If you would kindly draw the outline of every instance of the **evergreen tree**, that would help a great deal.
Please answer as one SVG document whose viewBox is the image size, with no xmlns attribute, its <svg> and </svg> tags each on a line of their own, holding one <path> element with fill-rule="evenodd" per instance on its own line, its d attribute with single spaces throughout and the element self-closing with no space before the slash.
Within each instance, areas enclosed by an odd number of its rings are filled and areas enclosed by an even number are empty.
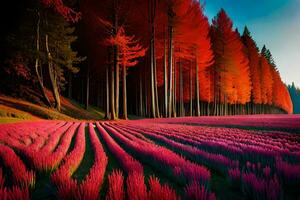
<svg viewBox="0 0 300 200">
<path fill-rule="evenodd" d="M 215 114 L 227 115 L 227 108 L 228 104 L 244 104 L 249 102 L 251 88 L 250 79 L 249 66 L 249 62 L 244 52 L 244 47 L 241 41 L 239 34 L 237 30 L 233 30 L 233 24 L 231 20 L 223 9 L 221 10 L 215 18 L 214 18 L 211 29 L 212 44 L 215 55 L 214 77 L 215 97 L 215 101 L 219 104 L 219 108 L 215 108 Z"/>
<path fill-rule="evenodd" d="M 73 42 L 78 38 L 73 36 L 74 30 L 66 20 L 61 14 L 49 9 L 45 8 L 44 7 L 43 14 L 41 17 L 40 39 L 43 46 L 43 51 L 40 50 L 41 58 L 41 62 L 47 64 L 48 68 L 48 72 L 50 79 L 51 87 L 55 102 L 55 108 L 60 111 L 61 110 L 60 93 L 64 88 L 66 82 L 65 75 L 67 71 L 72 73 L 76 73 L 80 70 L 73 65 L 82 62 L 85 58 L 77 57 L 77 52 L 73 50 L 71 46 Z"/>
<path fill-rule="evenodd" d="M 294 81 L 292 84 L 287 86 L 289 92 L 293 103 L 293 113 L 296 114 L 300 114 L 300 88 L 295 86 Z"/>
<path fill-rule="evenodd" d="M 249 62 L 250 72 L 252 85 L 251 96 L 251 102 L 256 105 L 252 105 L 252 110 L 253 114 L 258 112 L 256 104 L 257 105 L 262 103 L 261 96 L 261 87 L 260 82 L 261 84 L 261 79 L 260 75 L 261 73 L 260 66 L 259 61 L 260 63 L 260 55 L 259 50 L 246 25 L 242 38 L 243 42 L 245 46 L 245 51 L 248 56 Z"/>
</svg>

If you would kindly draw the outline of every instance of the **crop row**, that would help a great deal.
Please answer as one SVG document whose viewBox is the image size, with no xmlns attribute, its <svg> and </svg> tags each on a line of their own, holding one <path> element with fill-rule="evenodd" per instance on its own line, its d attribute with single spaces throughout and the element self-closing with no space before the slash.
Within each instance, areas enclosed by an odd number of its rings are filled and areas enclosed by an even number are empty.
<svg viewBox="0 0 300 200">
<path fill-rule="evenodd" d="M 239 138 L 231 138 L 231 142 L 235 144 L 237 148 L 233 148 L 225 138 L 229 131 L 220 132 L 216 134 L 212 133 L 210 135 L 204 134 L 205 137 L 198 132 L 197 134 L 190 129 L 176 128 L 158 124 L 144 123 L 133 124 L 127 123 L 114 123 L 114 127 L 119 130 L 135 135 L 140 134 L 147 139 L 149 138 L 158 143 L 165 145 L 175 151 L 182 153 L 189 159 L 205 165 L 218 171 L 228 178 L 231 183 L 240 187 L 245 194 L 251 198 L 262 199 L 279 199 L 283 193 L 283 189 L 291 185 L 299 185 L 300 177 L 300 165 L 294 162 L 290 163 L 286 161 L 285 155 L 292 161 L 297 160 L 297 154 L 293 154 L 299 149 L 279 149 L 279 153 L 274 153 L 274 149 L 271 150 L 266 147 L 258 146 L 248 146 L 248 142 L 240 143 Z M 263 163 L 257 162 L 256 156 L 266 158 L 267 162 Z M 255 137 L 265 137 L 262 133 Z M 241 135 L 245 134 L 241 129 Z M 223 135 L 217 138 L 215 135 Z M 236 135 L 238 130 L 234 130 Z M 290 138 L 296 137 L 294 134 Z M 236 160 L 231 160 L 232 157 Z"/>
<path fill-rule="evenodd" d="M 129 150 L 133 152 L 140 158 L 145 158 L 151 162 L 155 164 L 160 166 L 161 170 L 165 171 L 173 176 L 178 177 L 184 184 L 188 182 L 196 181 L 204 184 L 208 184 L 210 177 L 210 173 L 208 169 L 202 166 L 194 164 L 195 163 L 190 162 L 184 158 L 169 150 L 161 146 L 154 144 L 146 142 L 138 138 L 134 138 L 134 140 L 131 140 L 124 136 L 133 137 L 130 134 L 115 127 L 112 127 L 108 125 L 103 126 Z"/>
<path fill-rule="evenodd" d="M 100 135 L 105 141 L 109 149 L 116 158 L 121 165 L 123 170 L 127 173 L 127 191 L 128 199 L 154 199 L 159 199 L 174 200 L 178 199 L 174 190 L 167 185 L 161 186 L 158 179 L 153 177 L 153 181 L 149 181 L 150 188 L 155 188 L 155 190 L 151 189 L 147 192 L 147 187 L 145 184 L 144 179 L 143 168 L 141 164 L 127 153 L 113 140 L 102 126 L 98 123 L 96 123 L 98 129 L 100 133 Z M 111 175 L 108 176 L 109 182 L 109 187 L 106 199 L 119 199 L 121 200 L 125 198 L 123 185 L 124 179 L 122 172 L 118 171 L 113 171 Z"/>
<path fill-rule="evenodd" d="M 147 193 L 147 188 L 144 182 L 143 168 L 141 164 L 122 149 L 99 123 L 96 123 L 97 127 L 100 133 L 100 136 L 104 139 L 108 146 L 110 150 L 120 163 L 122 167 L 128 175 L 126 183 L 127 185 L 127 194 L 129 199 L 147 199 L 151 200 L 158 199 L 169 200 L 173 200 L 180 199 L 180 196 L 177 196 L 175 191 L 165 184 L 161 185 L 158 178 L 154 176 L 150 177 L 148 182 L 149 186 L 149 189 Z M 109 187 L 107 195 L 107 199 L 124 199 L 124 190 L 123 186 L 124 178 L 122 172 L 118 171 L 113 171 L 109 178 Z M 207 191 L 206 187 L 202 186 L 203 190 L 196 195 L 204 197 L 200 199 L 214 199 L 214 194 Z M 186 188 L 185 196 L 187 197 L 191 195 L 190 183 Z M 109 131 L 114 130 L 109 127 L 104 125 Z M 135 141 L 134 137 L 129 137 Z M 115 188 L 117 184 L 118 188 Z"/>
<path fill-rule="evenodd" d="M 215 195 L 211 190 L 211 173 L 209 169 L 219 172 L 229 183 L 233 187 L 239 188 L 248 199 L 280 199 L 285 193 L 285 189 L 290 186 L 296 186 L 300 184 L 300 136 L 281 132 L 255 131 L 227 128 L 217 128 L 193 126 L 185 126 L 173 124 L 152 123 L 143 120 L 137 123 L 133 121 L 96 123 L 60 122 L 39 122 L 4 125 L 0 130 L 0 159 L 5 167 L 0 167 L 0 199 L 29 199 L 31 190 L 35 184 L 35 173 L 27 169 L 21 158 L 28 159 L 27 165 L 38 171 L 50 173 L 51 180 L 57 189 L 58 195 L 63 199 L 98 199 L 109 160 L 99 139 L 104 142 L 108 150 L 120 165 L 121 169 L 114 169 L 108 176 L 108 187 L 106 195 L 106 200 L 119 199 L 144 199 L 148 200 L 161 199 L 165 200 L 178 199 L 215 199 Z M 83 180 L 79 181 L 72 177 L 84 159 L 86 148 L 85 126 L 88 126 L 88 135 L 93 153 L 93 164 Z M 157 176 L 144 175 L 144 164 L 155 171 L 158 176 L 162 175 L 168 182 L 162 184 Z M 182 189 L 175 191 L 168 183 L 174 186 Z M 74 145 L 70 144 L 74 139 Z"/>
</svg>

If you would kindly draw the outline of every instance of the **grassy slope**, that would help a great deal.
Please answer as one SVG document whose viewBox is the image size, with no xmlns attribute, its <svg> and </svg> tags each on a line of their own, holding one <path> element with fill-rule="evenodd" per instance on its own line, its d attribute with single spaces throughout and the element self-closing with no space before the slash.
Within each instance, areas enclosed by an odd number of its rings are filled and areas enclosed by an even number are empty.
<svg viewBox="0 0 300 200">
<path fill-rule="evenodd" d="M 41 119 L 64 120 L 73 120 L 77 119 L 92 120 L 99 120 L 103 118 L 103 113 L 92 107 L 87 110 L 83 109 L 80 105 L 68 99 L 63 97 L 61 98 L 62 108 L 62 112 L 58 112 L 57 110 L 50 108 L 45 107 L 35 104 L 29 102 L 24 100 L 6 96 L 0 95 L 0 123 L 16 122 L 24 120 L 37 120 Z"/>
</svg>

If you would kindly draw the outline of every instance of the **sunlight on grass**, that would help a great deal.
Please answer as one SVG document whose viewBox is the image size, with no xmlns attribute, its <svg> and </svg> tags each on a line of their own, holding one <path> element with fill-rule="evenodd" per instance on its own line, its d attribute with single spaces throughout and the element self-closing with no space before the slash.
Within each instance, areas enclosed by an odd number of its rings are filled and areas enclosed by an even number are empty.
<svg viewBox="0 0 300 200">
<path fill-rule="evenodd" d="M 24 121 L 23 119 L 13 118 L 8 118 L 4 117 L 2 118 L 1 116 L 0 120 L 0 124 L 7 123 L 14 123 Z"/>
</svg>

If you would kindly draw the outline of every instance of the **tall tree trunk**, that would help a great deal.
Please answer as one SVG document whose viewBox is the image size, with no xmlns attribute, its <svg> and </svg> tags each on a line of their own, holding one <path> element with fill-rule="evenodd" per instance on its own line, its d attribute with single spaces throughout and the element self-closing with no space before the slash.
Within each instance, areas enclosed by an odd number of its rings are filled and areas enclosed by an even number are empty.
<svg viewBox="0 0 300 200">
<path fill-rule="evenodd" d="M 169 63 L 168 61 L 169 69 L 169 95 L 168 112 L 168 117 L 171 117 L 172 111 L 172 98 L 173 94 L 172 93 L 173 89 L 172 87 L 173 83 L 172 76 L 172 68 L 173 62 L 172 64 L 173 58 L 173 28 L 171 24 L 169 24 L 169 53 L 168 57 Z M 171 23 L 170 21 L 171 19 L 169 19 L 169 23 Z M 168 17 L 170 18 L 170 16 Z"/>
<path fill-rule="evenodd" d="M 110 87 L 111 85 L 110 92 L 110 106 L 111 112 L 110 110 L 111 115 L 111 119 L 114 120 L 116 119 L 115 106 L 115 98 L 114 94 L 115 94 L 114 88 L 115 90 L 114 84 L 115 80 L 114 82 L 114 64 L 111 64 L 110 71 L 110 80 L 111 82 Z"/>
<path fill-rule="evenodd" d="M 148 67 L 145 69 L 144 70 L 148 73 L 143 73 L 144 77 L 143 79 L 144 91 L 144 96 L 143 94 L 144 100 L 144 106 L 145 104 L 144 108 L 145 116 L 150 117 L 151 117 L 149 113 L 150 111 L 149 112 L 151 105 L 151 101 L 149 104 L 149 80 L 148 82 L 149 74 L 148 76 L 150 69 Z M 145 68 L 145 66 L 143 67 Z M 149 106 L 150 104 L 150 108 Z"/>
<path fill-rule="evenodd" d="M 165 32 L 164 43 L 164 103 L 165 113 L 165 117 L 169 116 L 168 115 L 168 91 L 167 74 L 167 55 L 166 48 L 167 50 L 166 45 L 166 35 L 167 35 Z"/>
<path fill-rule="evenodd" d="M 160 117 L 160 113 L 159 104 L 158 96 L 157 79 L 157 69 L 156 60 L 155 43 L 155 24 L 156 6 L 156 1 L 152 1 L 152 17 L 151 15 L 152 21 L 151 25 L 152 33 L 153 40 L 152 38 L 153 46 L 153 62 L 154 80 L 155 100 L 155 105 L 156 117 Z"/>
<path fill-rule="evenodd" d="M 106 81 L 106 98 L 105 105 L 106 103 L 105 108 L 105 119 L 109 119 L 109 101 L 110 103 L 109 94 L 109 66 L 106 66 L 105 72 L 106 74 L 105 78 L 106 77 L 105 83 Z"/>
<path fill-rule="evenodd" d="M 156 108 L 155 104 L 156 106 L 155 99 L 156 99 L 155 96 L 154 79 L 154 74 L 153 57 L 153 48 L 154 48 L 152 44 L 152 42 L 151 40 L 150 51 L 151 52 L 150 55 L 151 59 L 150 63 L 151 77 L 151 81 L 150 85 L 151 89 L 151 117 L 156 118 Z"/>
<path fill-rule="evenodd" d="M 69 72 L 68 75 L 68 98 L 71 99 L 72 97 L 72 73 Z"/>
<path fill-rule="evenodd" d="M 154 81 L 155 97 L 155 104 L 156 116 L 159 117 L 160 117 L 159 101 L 158 96 L 157 80 L 157 68 L 156 64 L 155 49 L 155 31 L 154 31 L 154 35 L 153 44 L 154 48 L 153 49 L 153 55 L 154 59 L 153 57 L 154 65 Z M 152 29 L 154 30 L 154 28 Z"/>
<path fill-rule="evenodd" d="M 140 116 L 144 116 L 143 99 L 143 86 L 142 77 L 142 73 L 140 70 L 139 75 L 139 83 L 140 81 L 139 88 L 139 95 L 140 93 L 139 97 L 139 101 L 140 109 L 139 107 L 140 111 Z"/>
<path fill-rule="evenodd" d="M 52 106 L 46 93 L 45 87 L 44 87 L 43 83 L 42 74 L 41 76 L 39 70 L 40 64 L 39 54 L 40 48 L 40 13 L 39 11 L 37 12 L 38 18 L 36 34 L 36 47 L 37 55 L 35 63 L 35 72 L 38 80 L 38 84 L 43 97 L 43 100 L 46 105 L 51 107 Z M 43 70 L 41 69 L 40 69 L 41 72 Z"/>
<path fill-rule="evenodd" d="M 154 31 L 154 17 L 153 13 L 154 5 L 153 6 L 154 2 L 153 0 L 148 0 L 148 6 L 149 12 L 148 10 L 149 20 L 149 26 L 151 34 L 150 39 L 150 75 L 151 75 L 150 79 L 151 105 L 151 117 L 156 118 L 157 111 L 156 110 L 156 104 L 155 87 L 155 80 L 154 75 L 155 77 L 154 70 L 154 64 L 155 60 L 154 49 L 155 48 L 154 43 L 155 32 Z"/>
<path fill-rule="evenodd" d="M 177 89 L 176 85 L 177 87 L 176 78 L 177 78 L 176 75 L 176 62 L 174 58 L 174 70 L 173 77 L 174 75 L 174 79 L 173 83 L 174 83 L 173 89 L 174 87 L 173 98 L 173 103 L 172 116 L 175 117 L 176 117 L 177 113 L 177 110 L 176 101 L 177 103 L 176 98 Z"/>
<path fill-rule="evenodd" d="M 120 89 L 118 88 L 120 88 L 119 84 L 120 80 L 120 74 L 119 72 L 120 70 L 118 62 L 118 48 L 116 45 L 115 50 L 115 55 L 114 53 L 115 57 L 114 59 L 115 71 L 115 111 L 117 119 L 119 116 L 119 93 Z"/>
<path fill-rule="evenodd" d="M 128 119 L 127 114 L 127 96 L 126 81 L 126 67 L 124 63 L 123 66 L 123 71 L 122 69 L 123 73 L 123 119 L 127 119 L 126 120 Z"/>
<path fill-rule="evenodd" d="M 87 67 L 86 82 L 86 96 L 85 109 L 87 110 L 89 107 L 89 102 L 90 90 L 90 86 L 89 88 L 90 84 L 90 80 L 89 67 L 90 67 L 88 63 Z"/>
<path fill-rule="evenodd" d="M 183 97 L 183 77 L 182 66 L 180 58 L 179 60 L 179 71 L 180 75 L 179 73 L 180 78 L 179 78 L 180 80 L 180 84 L 179 82 L 180 86 L 180 114 L 181 118 L 184 114 L 184 110 Z"/>
<path fill-rule="evenodd" d="M 119 115 L 119 84 L 120 80 L 119 75 L 120 70 L 118 60 L 119 62 L 119 49 L 117 45 L 115 45 L 114 48 L 114 60 L 115 78 L 115 114 L 118 119 Z M 118 32 L 119 27 L 118 26 L 118 22 L 117 7 L 118 7 L 117 3 L 115 3 L 114 27 L 114 34 L 116 35 Z"/>
<path fill-rule="evenodd" d="M 193 83 L 192 68 L 192 67 L 191 65 L 190 72 L 190 116 L 193 116 L 193 91 L 192 87 Z"/>
<path fill-rule="evenodd" d="M 55 71 L 53 67 L 53 59 L 50 52 L 49 47 L 48 34 L 46 34 L 45 39 L 47 55 L 48 55 L 48 69 L 51 83 L 53 95 L 55 100 L 55 108 L 59 111 L 61 111 L 61 107 L 59 91 L 58 90 L 57 79 Z"/>
<path fill-rule="evenodd" d="M 200 116 L 200 106 L 199 102 L 200 104 L 199 89 L 199 71 L 198 67 L 199 69 L 197 58 L 196 59 L 196 64 L 195 62 L 196 66 L 196 115 L 199 116 Z"/>
</svg>

